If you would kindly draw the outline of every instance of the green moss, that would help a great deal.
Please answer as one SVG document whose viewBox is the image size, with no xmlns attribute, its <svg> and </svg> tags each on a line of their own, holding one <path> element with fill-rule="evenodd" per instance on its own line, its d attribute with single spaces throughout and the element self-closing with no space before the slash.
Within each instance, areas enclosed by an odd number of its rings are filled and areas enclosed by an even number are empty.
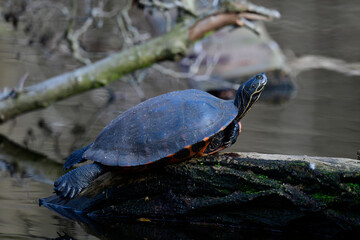
<svg viewBox="0 0 360 240">
<path fill-rule="evenodd" d="M 253 186 L 246 184 L 237 184 L 237 189 L 242 192 L 246 194 L 252 194 L 257 193 L 262 190 L 256 188 Z"/>
<path fill-rule="evenodd" d="M 281 183 L 281 181 L 279 180 L 274 179 L 270 178 L 266 175 L 260 174 L 255 174 L 255 175 L 258 179 L 268 183 L 274 182 L 272 183 Z"/>
<path fill-rule="evenodd" d="M 329 177 L 333 178 L 337 178 L 339 175 L 339 174 L 334 172 L 326 171 L 327 172 L 323 172 L 321 173 Z"/>
<path fill-rule="evenodd" d="M 261 192 L 259 190 L 255 189 L 250 189 L 246 191 L 243 192 L 246 194 L 255 194 Z"/>
<path fill-rule="evenodd" d="M 204 34 L 203 38 L 205 38 L 212 35 L 215 31 L 211 30 L 213 31 L 209 31 Z"/>
<path fill-rule="evenodd" d="M 360 184 L 352 183 L 348 183 L 346 184 L 347 186 L 350 190 L 350 191 L 360 194 Z"/>
<path fill-rule="evenodd" d="M 257 177 L 264 180 L 268 180 L 269 179 L 268 176 L 260 174 L 258 175 L 257 176 Z"/>
<path fill-rule="evenodd" d="M 313 198 L 317 200 L 329 202 L 334 201 L 334 199 L 336 196 L 327 195 L 322 193 L 314 193 L 312 196 Z"/>
<path fill-rule="evenodd" d="M 227 195 L 229 195 L 231 192 L 227 189 L 220 189 L 219 191 Z"/>
<path fill-rule="evenodd" d="M 309 167 L 309 163 L 302 161 L 294 161 L 288 164 L 292 167 L 304 168 L 308 169 Z"/>
</svg>

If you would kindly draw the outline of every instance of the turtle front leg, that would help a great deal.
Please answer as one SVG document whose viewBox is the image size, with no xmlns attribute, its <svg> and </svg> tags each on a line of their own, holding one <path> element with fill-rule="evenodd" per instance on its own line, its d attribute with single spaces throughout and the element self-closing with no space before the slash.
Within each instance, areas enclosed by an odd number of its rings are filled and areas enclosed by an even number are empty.
<svg viewBox="0 0 360 240">
<path fill-rule="evenodd" d="M 240 133 L 241 129 L 241 125 L 240 122 L 235 121 L 231 123 L 230 124 L 225 130 L 221 131 L 211 138 L 209 143 L 204 153 L 205 157 L 207 155 L 213 154 L 224 149 L 229 147 L 236 142 L 237 138 Z"/>
<path fill-rule="evenodd" d="M 228 138 L 225 142 L 224 140 L 223 146 L 226 148 L 230 147 L 232 145 L 236 142 L 237 138 L 239 135 L 241 131 L 241 123 L 239 122 L 234 121 L 232 124 L 231 122 L 232 128 L 230 128 L 228 134 L 225 136 L 228 136 Z"/>
<path fill-rule="evenodd" d="M 85 165 L 70 171 L 58 179 L 54 183 L 54 189 L 55 193 L 65 199 L 72 199 L 77 195 L 84 189 L 94 180 L 103 173 L 107 171 L 105 166 L 97 163 Z"/>
</svg>

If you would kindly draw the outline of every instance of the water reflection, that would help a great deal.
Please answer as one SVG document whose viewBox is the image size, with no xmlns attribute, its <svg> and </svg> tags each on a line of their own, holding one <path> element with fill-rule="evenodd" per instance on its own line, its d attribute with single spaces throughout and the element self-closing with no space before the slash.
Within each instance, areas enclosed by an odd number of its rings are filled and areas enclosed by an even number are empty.
<svg viewBox="0 0 360 240">
<path fill-rule="evenodd" d="M 85 231 L 101 239 L 165 239 L 163 240 L 172 239 L 176 240 L 179 239 L 237 239 L 254 239 L 254 238 L 263 240 L 278 239 L 286 239 L 292 235 L 272 231 L 270 230 L 261 232 L 253 230 L 247 230 L 238 228 L 215 226 L 187 225 L 183 224 L 172 224 L 150 223 L 128 222 L 123 222 L 120 220 L 116 224 L 102 223 L 104 224 L 79 223 Z M 291 239 L 301 239 L 296 237 Z"/>
<path fill-rule="evenodd" d="M 37 204 L 39 196 L 44 196 L 52 192 L 52 185 L 34 181 L 28 177 L 22 178 L 18 176 L 11 177 L 7 172 L 0 171 L 0 239 L 52 239 L 56 237 L 58 233 L 67 232 L 73 234 L 81 239 L 98 239 L 86 233 L 76 224 L 73 221 L 67 220 L 60 216 L 44 208 L 39 208 L 38 203 Z"/>
</svg>

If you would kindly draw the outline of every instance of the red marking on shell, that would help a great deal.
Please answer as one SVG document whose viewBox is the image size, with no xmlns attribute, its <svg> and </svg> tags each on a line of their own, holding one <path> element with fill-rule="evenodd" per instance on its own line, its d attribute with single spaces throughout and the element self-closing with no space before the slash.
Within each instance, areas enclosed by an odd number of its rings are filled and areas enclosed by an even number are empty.
<svg viewBox="0 0 360 240">
<path fill-rule="evenodd" d="M 212 152 L 205 154 L 202 155 L 204 156 L 211 155 L 224 149 L 226 148 L 224 147 L 222 147 Z"/>
<path fill-rule="evenodd" d="M 202 140 L 206 142 L 209 140 L 209 137 L 206 137 Z"/>
<path fill-rule="evenodd" d="M 204 151 L 205 151 L 210 142 L 209 140 L 210 138 L 208 137 L 206 138 L 204 138 L 205 146 L 194 156 L 198 157 L 205 156 L 207 155 L 204 155 Z"/>
<path fill-rule="evenodd" d="M 165 157 L 172 157 L 176 154 L 174 153 L 172 154 L 170 154 Z"/>
<path fill-rule="evenodd" d="M 192 150 L 192 145 L 189 145 L 184 147 L 189 150 L 190 154 L 189 153 L 189 157 L 193 157 L 196 153 Z"/>
</svg>

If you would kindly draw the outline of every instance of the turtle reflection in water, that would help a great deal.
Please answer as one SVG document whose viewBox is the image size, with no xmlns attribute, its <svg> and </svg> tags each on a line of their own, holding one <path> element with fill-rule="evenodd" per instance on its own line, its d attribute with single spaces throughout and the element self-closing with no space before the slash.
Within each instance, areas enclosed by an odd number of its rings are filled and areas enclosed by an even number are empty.
<svg viewBox="0 0 360 240">
<path fill-rule="evenodd" d="M 234 101 L 220 99 L 200 90 L 189 90 L 172 92 L 152 98 L 131 108 L 120 115 L 104 128 L 94 142 L 83 148 L 75 151 L 67 158 L 64 169 L 70 169 L 74 164 L 89 160 L 95 162 L 77 168 L 67 173 L 54 182 L 54 191 L 63 198 L 68 199 L 74 198 L 96 178 L 108 171 L 131 170 L 162 164 L 163 165 L 180 162 L 195 157 L 204 156 L 215 153 L 234 144 L 241 130 L 240 120 L 249 111 L 251 107 L 259 98 L 267 82 L 266 74 L 262 73 L 254 76 L 239 87 Z"/>
</svg>

